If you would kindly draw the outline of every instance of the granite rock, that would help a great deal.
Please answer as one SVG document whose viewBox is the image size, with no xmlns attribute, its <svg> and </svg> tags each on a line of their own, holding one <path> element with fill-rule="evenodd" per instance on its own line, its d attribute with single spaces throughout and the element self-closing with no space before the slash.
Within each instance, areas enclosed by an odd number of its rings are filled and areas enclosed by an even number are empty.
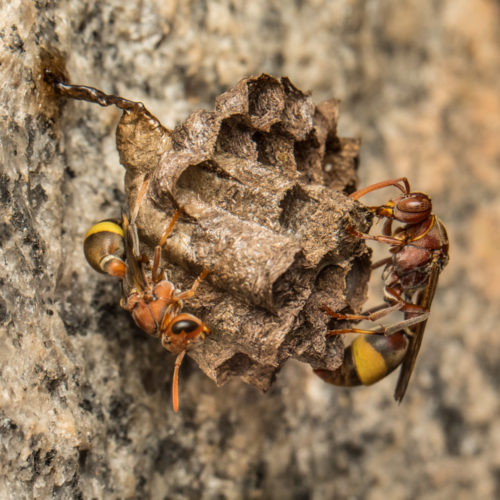
<svg viewBox="0 0 500 500">
<path fill-rule="evenodd" d="M 500 155 L 499 4 L 493 0 L 432 2 L 412 0 L 380 2 L 361 1 L 160 3 L 147 0 L 125 6 L 119 1 L 57 2 L 19 0 L 2 4 L 1 48 L 0 257 L 0 368 L 3 382 L 0 400 L 0 496 L 7 498 L 306 498 L 317 499 L 342 498 L 498 498 L 500 451 L 498 345 L 500 280 L 496 228 L 500 222 Z M 247 74 L 287 75 L 298 88 L 312 90 L 315 103 L 334 97 L 341 100 L 339 134 L 361 139 L 360 185 L 406 174 L 415 188 L 432 194 L 435 210 L 448 227 L 451 241 L 450 263 L 442 274 L 423 346 L 405 401 L 397 407 L 392 400 L 394 376 L 370 388 L 345 390 L 326 385 L 303 364 L 288 361 L 265 396 L 235 378 L 219 389 L 190 361 L 181 374 L 182 412 L 174 416 L 170 407 L 171 358 L 156 340 L 145 336 L 119 307 L 120 288 L 88 268 L 81 253 L 81 239 L 93 221 L 115 215 L 125 203 L 123 175 L 115 145 L 115 129 L 121 112 L 73 102 L 62 106 L 42 81 L 41 60 L 43 51 L 62 53 L 71 81 L 89 84 L 146 104 L 170 130 L 196 109 L 212 109 L 215 98 Z M 375 275 L 371 281 L 370 301 L 379 302 L 382 283 Z"/>
</svg>

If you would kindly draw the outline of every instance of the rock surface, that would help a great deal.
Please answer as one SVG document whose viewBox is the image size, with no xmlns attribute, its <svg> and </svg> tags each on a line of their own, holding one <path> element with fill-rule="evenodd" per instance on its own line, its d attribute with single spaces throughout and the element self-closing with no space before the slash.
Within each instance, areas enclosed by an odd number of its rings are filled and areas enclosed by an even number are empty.
<svg viewBox="0 0 500 500">
<path fill-rule="evenodd" d="M 491 0 L 466 1 L 310 2 L 141 2 L 124 7 L 122 2 L 31 2 L 21 0 L 2 5 L 0 113 L 2 117 L 0 255 L 0 366 L 3 384 L 0 399 L 1 497 L 116 498 L 397 498 L 498 498 L 500 462 L 499 377 L 498 373 L 500 273 L 497 230 L 500 223 L 500 155 L 499 4 Z M 42 49 L 62 52 L 70 78 L 143 103 L 171 129 L 197 108 L 212 109 L 215 97 L 249 74 L 287 75 L 300 89 L 312 89 L 315 103 L 332 97 L 341 98 L 340 135 L 362 138 L 360 185 L 406 174 L 415 188 L 432 194 L 435 210 L 450 229 L 451 262 L 442 275 L 422 351 L 405 400 L 398 408 L 392 400 L 393 376 L 370 388 L 344 390 L 325 385 L 304 364 L 287 363 L 266 395 L 235 379 L 218 389 L 193 363 L 185 363 L 181 381 L 182 412 L 174 416 L 170 407 L 171 358 L 154 339 L 141 333 L 119 306 L 120 290 L 116 283 L 89 270 L 81 251 L 81 239 L 94 220 L 115 216 L 124 205 L 123 174 L 115 147 L 115 128 L 121 112 L 75 102 L 61 106 L 40 79 Z M 372 298 L 381 290 L 381 281 L 372 277 Z"/>
</svg>

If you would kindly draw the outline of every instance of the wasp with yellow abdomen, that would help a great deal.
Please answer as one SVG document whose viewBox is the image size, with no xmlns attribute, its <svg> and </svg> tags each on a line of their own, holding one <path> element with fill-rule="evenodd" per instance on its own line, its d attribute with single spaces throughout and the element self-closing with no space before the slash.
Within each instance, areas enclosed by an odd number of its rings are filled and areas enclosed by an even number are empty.
<svg viewBox="0 0 500 500">
<path fill-rule="evenodd" d="M 130 218 L 124 213 L 120 220 L 104 220 L 91 227 L 84 238 L 84 253 L 89 264 L 97 271 L 118 278 L 122 281 L 123 294 L 120 305 L 130 313 L 138 326 L 147 333 L 161 339 L 162 345 L 171 352 L 177 354 L 172 385 L 174 410 L 178 411 L 178 373 L 181 362 L 187 350 L 210 333 L 210 329 L 196 316 L 182 312 L 183 301 L 193 297 L 199 284 L 209 274 L 206 270 L 196 279 L 190 290 L 181 293 L 166 277 L 161 265 L 161 251 L 179 216 L 181 211 L 175 213 L 161 240 L 155 248 L 152 264 L 147 256 L 141 253 L 136 218 L 143 198 L 148 188 L 149 182 L 146 178 L 139 189 L 135 206 Z M 160 123 L 140 102 L 136 102 L 83 85 L 73 85 L 60 80 L 58 76 L 46 69 L 45 78 L 54 85 L 60 95 L 105 106 L 114 105 L 125 112 L 138 111 L 155 127 L 161 127 Z"/>
<path fill-rule="evenodd" d="M 448 261 L 449 242 L 445 226 L 432 212 L 431 198 L 424 193 L 412 192 L 406 177 L 374 184 L 351 194 L 351 198 L 356 200 L 370 192 L 393 185 L 402 191 L 402 195 L 382 205 L 369 208 L 375 215 L 385 219 L 382 234 L 377 236 L 361 233 L 349 227 L 348 231 L 357 238 L 389 244 L 391 256 L 373 264 L 372 268 L 385 267 L 383 272 L 385 303 L 361 314 L 348 314 L 338 313 L 324 306 L 324 310 L 333 318 L 339 320 L 366 320 L 375 321 L 395 311 L 402 311 L 405 317 L 402 321 L 386 328 L 381 326 L 374 329 L 349 328 L 330 331 L 328 335 L 351 333 L 360 334 L 346 350 L 342 365 L 336 370 L 314 370 L 326 382 L 341 386 L 370 385 L 380 380 L 401 365 L 401 369 L 394 396 L 398 403 L 403 399 L 419 352 L 425 328 L 436 289 L 439 275 Z M 400 222 L 401 226 L 393 230 L 393 221 Z"/>
<path fill-rule="evenodd" d="M 183 302 L 194 295 L 198 286 L 208 273 L 205 269 L 195 281 L 190 290 L 179 292 L 171 282 L 166 279 L 164 271 L 161 266 L 161 254 L 162 248 L 180 215 L 180 210 L 176 211 L 160 242 L 156 245 L 152 264 L 146 255 L 141 254 L 138 232 L 135 221 L 141 200 L 147 190 L 147 180 L 140 189 L 136 207 L 130 219 L 124 212 L 121 220 L 104 220 L 91 227 L 84 238 L 84 251 L 86 259 L 94 269 L 122 280 L 123 294 L 121 305 L 124 309 L 130 312 L 136 324 L 145 332 L 161 339 L 162 345 L 169 351 L 177 355 L 172 385 L 173 410 L 178 412 L 178 374 L 181 363 L 187 350 L 210 333 L 210 329 L 196 316 L 182 312 Z"/>
</svg>

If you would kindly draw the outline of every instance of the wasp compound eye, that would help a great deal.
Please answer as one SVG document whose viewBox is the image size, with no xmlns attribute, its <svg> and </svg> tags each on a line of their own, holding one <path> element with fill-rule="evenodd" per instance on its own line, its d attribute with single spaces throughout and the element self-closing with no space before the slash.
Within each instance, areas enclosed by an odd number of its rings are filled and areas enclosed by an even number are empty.
<svg viewBox="0 0 500 500">
<path fill-rule="evenodd" d="M 172 333 L 177 335 L 183 333 L 189 334 L 193 332 L 199 328 L 200 324 L 192 320 L 188 319 L 182 319 L 172 324 L 171 329 Z"/>
<path fill-rule="evenodd" d="M 84 252 L 87 262 L 98 272 L 117 277 L 124 277 L 127 269 L 124 259 L 125 255 L 124 238 L 123 228 L 116 221 L 110 220 L 104 220 L 91 227 L 85 236 L 84 241 Z"/>
</svg>

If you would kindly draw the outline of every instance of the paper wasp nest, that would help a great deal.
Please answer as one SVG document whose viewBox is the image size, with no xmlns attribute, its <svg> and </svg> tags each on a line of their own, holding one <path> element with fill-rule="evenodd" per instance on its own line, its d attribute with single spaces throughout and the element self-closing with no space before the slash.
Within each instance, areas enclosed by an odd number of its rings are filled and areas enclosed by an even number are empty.
<svg viewBox="0 0 500 500">
<path fill-rule="evenodd" d="M 172 131 L 164 128 L 148 112 L 125 111 L 118 126 L 117 141 L 121 162 L 126 168 L 126 189 L 130 208 L 134 205 L 137 190 L 146 175 L 150 176 L 149 190 L 140 208 L 138 225 L 144 253 L 150 253 L 161 237 L 176 207 L 181 206 L 184 212 L 164 248 L 163 263 L 169 277 L 180 290 L 188 289 L 204 267 L 211 272 L 194 297 L 185 304 L 185 310 L 193 312 L 209 325 L 213 333 L 203 344 L 189 352 L 205 373 L 220 385 L 235 374 L 262 390 L 267 389 L 281 366 L 290 357 L 309 363 L 313 368 L 335 369 L 343 359 L 342 339 L 325 338 L 329 318 L 319 309 L 324 303 L 337 311 L 347 306 L 358 307 L 364 298 L 364 287 L 369 275 L 369 258 L 365 246 L 349 237 L 344 227 L 351 223 L 367 230 L 370 217 L 341 192 L 354 189 L 359 141 L 337 137 L 338 101 L 330 100 L 315 106 L 310 96 L 294 87 L 288 79 L 263 75 L 245 79 L 217 98 L 214 111 L 196 111 Z"/>
</svg>

